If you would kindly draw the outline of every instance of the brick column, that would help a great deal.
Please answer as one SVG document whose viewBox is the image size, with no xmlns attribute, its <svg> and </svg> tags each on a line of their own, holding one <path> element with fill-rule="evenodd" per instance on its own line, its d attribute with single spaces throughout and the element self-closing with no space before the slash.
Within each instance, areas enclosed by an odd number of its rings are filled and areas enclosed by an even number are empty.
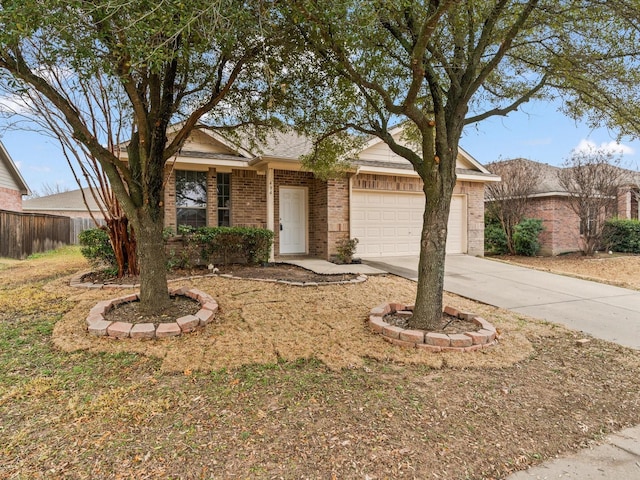
<svg viewBox="0 0 640 480">
<path fill-rule="evenodd" d="M 207 175 L 207 226 L 211 227 L 215 227 L 218 225 L 217 208 L 217 172 L 215 168 L 209 168 Z"/>
<path fill-rule="evenodd" d="M 176 202 L 175 179 L 175 170 L 170 167 L 165 167 L 165 178 L 164 201 L 164 226 L 172 229 L 175 234 L 177 227 Z"/>
</svg>

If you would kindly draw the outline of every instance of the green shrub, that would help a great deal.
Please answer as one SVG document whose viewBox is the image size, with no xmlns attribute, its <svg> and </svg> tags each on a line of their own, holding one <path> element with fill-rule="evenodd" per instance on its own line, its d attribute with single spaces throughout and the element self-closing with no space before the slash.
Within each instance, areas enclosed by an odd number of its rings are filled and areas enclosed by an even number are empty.
<svg viewBox="0 0 640 480">
<path fill-rule="evenodd" d="M 100 267 L 117 268 L 117 263 L 109 237 L 108 232 L 102 228 L 92 228 L 80 232 L 79 236 L 79 240 L 81 247 L 81 253 L 93 266 Z"/>
<path fill-rule="evenodd" d="M 273 232 L 267 229 L 243 227 L 203 227 L 195 230 L 179 229 L 179 236 L 169 236 L 167 231 L 163 233 L 167 251 L 167 268 L 171 270 L 175 268 L 190 268 L 209 263 L 245 263 L 256 264 L 268 262 L 273 239 Z M 96 267 L 117 268 L 115 257 L 107 233 L 104 229 L 94 228 L 82 232 L 79 237 L 82 248 L 82 254 Z"/>
<path fill-rule="evenodd" d="M 540 249 L 539 236 L 544 228 L 540 219 L 523 219 L 514 229 L 513 237 L 515 250 L 518 255 L 531 256 L 535 256 Z"/>
<path fill-rule="evenodd" d="M 268 262 L 273 239 L 273 232 L 268 229 L 244 227 L 204 227 L 195 231 L 189 240 L 200 247 L 201 257 L 205 263 L 211 262 L 222 263 L 243 262 L 254 264 Z"/>
<path fill-rule="evenodd" d="M 485 214 L 484 246 L 485 252 L 489 254 L 494 254 L 498 255 L 508 253 L 507 238 L 505 233 L 498 219 L 488 214 Z"/>
<path fill-rule="evenodd" d="M 337 256 L 337 260 L 341 263 L 346 264 L 350 264 L 356 251 L 357 245 L 359 242 L 359 238 L 348 239 L 350 238 L 343 238 L 336 243 Z"/>
<path fill-rule="evenodd" d="M 627 253 L 640 253 L 640 220 L 620 219 L 615 218 L 607 221 L 604 226 L 602 237 L 602 245 L 608 250 Z"/>
</svg>

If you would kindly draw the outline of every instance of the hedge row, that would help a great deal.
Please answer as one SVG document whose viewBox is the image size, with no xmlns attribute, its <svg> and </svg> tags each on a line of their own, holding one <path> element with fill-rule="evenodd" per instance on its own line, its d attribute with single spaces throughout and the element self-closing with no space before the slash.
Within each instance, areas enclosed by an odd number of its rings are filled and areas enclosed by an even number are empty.
<svg viewBox="0 0 640 480">
<path fill-rule="evenodd" d="M 188 231 L 181 228 L 181 235 L 176 236 L 167 231 L 164 236 L 166 247 L 168 268 L 190 268 L 211 263 L 217 264 L 240 263 L 256 264 L 268 262 L 269 256 L 273 241 L 273 232 L 267 229 L 243 227 L 203 227 Z M 115 265 L 115 257 L 107 234 L 103 229 L 88 229 L 81 233 L 80 240 L 83 255 L 96 266 L 105 266 L 110 269 Z"/>
<path fill-rule="evenodd" d="M 616 219 L 611 219 L 606 222 L 603 230 L 602 243 L 606 249 L 617 252 L 632 253 L 640 253 L 640 220 Z"/>
</svg>

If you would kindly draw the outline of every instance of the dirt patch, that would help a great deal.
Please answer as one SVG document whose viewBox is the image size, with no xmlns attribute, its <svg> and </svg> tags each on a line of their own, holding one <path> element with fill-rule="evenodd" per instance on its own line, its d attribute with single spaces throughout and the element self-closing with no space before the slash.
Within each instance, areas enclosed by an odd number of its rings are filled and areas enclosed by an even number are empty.
<svg viewBox="0 0 640 480">
<path fill-rule="evenodd" d="M 633 255 L 598 253 L 592 257 L 584 256 L 579 253 L 573 253 L 551 257 L 536 257 L 504 256 L 488 257 L 494 259 L 545 271 L 573 276 L 580 278 L 591 280 L 631 289 L 640 290 L 640 255 Z"/>
<path fill-rule="evenodd" d="M 275 263 L 262 266 L 233 264 L 216 267 L 218 274 L 226 274 L 241 278 L 254 279 L 268 279 L 307 283 L 325 283 L 349 281 L 359 277 L 355 274 L 318 274 L 306 269 L 293 265 Z M 106 271 L 86 273 L 82 278 L 84 282 L 109 284 L 114 285 L 135 285 L 139 283 L 139 277 L 133 276 L 118 278 Z M 175 269 L 168 272 L 167 277 L 171 280 L 194 276 L 202 276 L 210 273 L 207 268 L 200 269 Z"/>
<path fill-rule="evenodd" d="M 477 331 L 480 327 L 473 322 L 458 318 L 447 313 L 443 313 L 439 324 L 430 331 L 437 333 L 456 334 L 460 334 L 471 331 Z M 408 328 L 410 316 L 400 315 L 400 316 L 395 313 L 384 315 L 383 319 L 386 323 L 403 328 Z"/>
<path fill-rule="evenodd" d="M 138 301 L 122 303 L 107 311 L 104 315 L 104 319 L 111 322 L 124 322 L 133 324 L 152 323 L 157 327 L 161 323 L 172 323 L 178 318 L 189 315 L 195 315 L 201 308 L 200 303 L 192 299 L 179 295 L 175 295 L 170 297 L 169 307 L 164 310 L 162 314 L 158 315 L 154 315 L 142 314 L 139 309 L 140 304 Z"/>
</svg>

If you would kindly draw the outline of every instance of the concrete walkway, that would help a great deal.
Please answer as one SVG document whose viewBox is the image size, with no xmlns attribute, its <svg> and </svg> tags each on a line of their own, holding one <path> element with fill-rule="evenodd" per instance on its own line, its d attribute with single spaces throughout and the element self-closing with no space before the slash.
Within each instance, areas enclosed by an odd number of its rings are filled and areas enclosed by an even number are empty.
<svg viewBox="0 0 640 480">
<path fill-rule="evenodd" d="M 311 258 L 305 258 L 303 259 L 279 260 L 279 263 L 283 263 L 295 265 L 301 267 L 319 274 L 362 274 L 366 275 L 379 274 L 385 274 L 387 271 L 365 264 L 345 264 L 339 265 L 324 260 Z"/>
<path fill-rule="evenodd" d="M 595 337 L 618 343 L 636 349 L 640 349 L 640 292 L 506 264 L 495 261 L 462 255 L 447 256 L 445 268 L 445 290 L 475 300 L 557 323 L 585 332 Z M 603 444 L 566 457 L 549 461 L 539 466 L 510 475 L 506 480 L 545 480 L 560 479 L 583 480 L 608 479 L 640 480 L 640 425 L 617 433 L 606 438 Z M 369 265 L 417 281 L 417 256 L 407 257 L 390 257 L 367 261 Z"/>
</svg>

